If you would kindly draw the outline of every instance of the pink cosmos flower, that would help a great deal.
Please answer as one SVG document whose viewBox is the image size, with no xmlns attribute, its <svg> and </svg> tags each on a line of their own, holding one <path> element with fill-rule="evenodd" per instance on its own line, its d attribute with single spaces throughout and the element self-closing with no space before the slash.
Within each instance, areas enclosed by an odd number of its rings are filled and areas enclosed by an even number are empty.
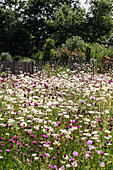
<svg viewBox="0 0 113 170">
<path fill-rule="evenodd" d="M 43 157 L 43 154 L 40 154 L 39 157 Z"/>
<path fill-rule="evenodd" d="M 60 168 L 58 169 L 60 170 L 64 170 L 64 165 Z"/>
<path fill-rule="evenodd" d="M 17 156 L 14 156 L 15 159 L 17 159 Z"/>
<path fill-rule="evenodd" d="M 47 152 L 46 157 L 49 157 L 51 155 L 48 153 Z"/>
<path fill-rule="evenodd" d="M 30 161 L 27 157 L 27 162 L 31 162 Z"/>
<path fill-rule="evenodd" d="M 102 154 L 105 152 L 101 151 L 98 153 L 102 155 Z"/>
<path fill-rule="evenodd" d="M 56 169 L 57 167 L 57 165 L 55 165 L 54 164 L 53 169 Z"/>
<path fill-rule="evenodd" d="M 51 164 L 48 164 L 48 167 L 51 167 Z"/>
<path fill-rule="evenodd" d="M 76 162 L 72 162 L 71 165 L 75 167 L 79 166 L 78 165 Z"/>
<path fill-rule="evenodd" d="M 25 144 L 25 146 L 28 146 L 28 144 Z"/>
<path fill-rule="evenodd" d="M 78 152 L 74 151 L 73 154 L 74 156 L 78 156 Z"/>
<path fill-rule="evenodd" d="M 90 156 L 88 153 L 84 156 L 87 158 Z"/>
<path fill-rule="evenodd" d="M 37 142 L 36 141 L 32 141 L 33 144 L 37 144 Z"/>
<path fill-rule="evenodd" d="M 35 102 L 34 104 L 35 106 L 39 106 L 39 104 Z"/>
<path fill-rule="evenodd" d="M 101 167 L 105 167 L 105 163 L 103 162 L 101 162 L 100 165 Z"/>
<path fill-rule="evenodd" d="M 6 149 L 6 152 L 10 152 L 10 149 Z"/>
<path fill-rule="evenodd" d="M 92 140 L 88 140 L 87 143 L 89 145 L 90 145 L 94 142 Z"/>
</svg>

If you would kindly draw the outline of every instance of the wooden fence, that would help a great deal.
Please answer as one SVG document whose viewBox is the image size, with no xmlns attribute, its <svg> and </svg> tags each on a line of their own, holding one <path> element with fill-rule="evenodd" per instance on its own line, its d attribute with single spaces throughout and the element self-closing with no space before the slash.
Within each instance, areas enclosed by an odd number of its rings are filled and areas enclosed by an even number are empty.
<svg viewBox="0 0 113 170">
<path fill-rule="evenodd" d="M 32 74 L 38 71 L 38 70 L 42 70 L 43 69 L 45 65 L 49 64 L 50 67 L 54 67 L 54 68 L 58 66 L 58 67 L 61 66 L 68 66 L 71 70 L 75 70 L 79 68 L 80 66 L 82 70 L 83 69 L 85 69 L 86 70 L 90 68 L 92 72 L 93 69 L 93 72 L 96 71 L 98 65 L 99 66 L 100 72 L 108 71 L 113 70 L 113 63 L 105 63 L 102 61 L 99 63 L 95 62 L 89 63 L 84 63 L 78 62 L 78 63 L 71 61 L 48 61 L 50 62 L 46 61 L 40 61 L 32 62 L 34 61 L 26 62 L 20 62 L 12 61 L 14 62 L 4 61 L 0 61 L 0 73 L 5 72 L 5 73 L 9 73 L 10 72 L 14 74 L 18 74 L 22 72 L 23 74 L 24 72 L 28 73 L 28 72 Z"/>
<path fill-rule="evenodd" d="M 41 70 L 45 67 L 44 66 L 49 64 L 49 65 L 51 68 L 54 64 L 54 68 L 56 66 L 65 66 L 70 65 L 72 70 L 73 68 L 74 70 L 75 65 L 74 67 L 74 63 L 67 61 L 58 61 L 60 62 L 56 61 L 40 61 L 32 62 L 34 61 L 26 62 L 21 62 L 17 61 L 19 62 L 15 61 L 11 62 L 7 61 L 0 61 L 0 73 L 4 72 L 6 73 L 10 72 L 14 74 L 19 74 L 20 72 L 24 73 L 25 72 L 27 73 L 28 72 L 32 74 L 35 72 L 39 71 L 37 70 Z"/>
<path fill-rule="evenodd" d="M 6 72 L 6 73 L 10 72 L 14 74 L 22 72 L 25 73 L 23 72 L 28 72 L 32 74 L 34 73 L 34 62 L 33 61 L 27 62 L 17 62 L 15 61 L 11 62 L 7 61 L 3 61 L 1 62 L 0 60 L 0 72 Z"/>
</svg>

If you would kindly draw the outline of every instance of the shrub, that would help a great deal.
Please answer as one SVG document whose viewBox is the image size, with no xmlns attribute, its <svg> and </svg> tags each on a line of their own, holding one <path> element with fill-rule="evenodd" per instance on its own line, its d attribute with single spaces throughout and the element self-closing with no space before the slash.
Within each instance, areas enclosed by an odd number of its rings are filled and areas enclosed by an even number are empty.
<svg viewBox="0 0 113 170">
<path fill-rule="evenodd" d="M 99 41 L 103 43 L 101 44 L 107 45 L 105 46 L 110 46 L 111 45 L 112 47 L 113 43 L 113 33 L 112 32 L 109 36 L 109 38 L 108 36 L 107 39 L 105 35 L 102 40 Z"/>
<path fill-rule="evenodd" d="M 85 49 L 85 43 L 83 39 L 81 37 L 77 36 L 74 36 L 66 40 L 65 44 L 62 44 L 62 48 L 68 48 L 68 50 L 73 51 L 76 49 L 79 51 L 83 51 L 84 53 Z"/>
<path fill-rule="evenodd" d="M 90 60 L 91 47 L 91 45 L 86 43 L 85 45 L 85 49 L 86 61 L 89 62 Z"/>
<path fill-rule="evenodd" d="M 73 52 L 72 50 L 70 57 L 68 58 L 74 62 L 81 63 L 86 62 L 86 54 L 84 52 L 80 51 L 79 52 L 76 48 Z"/>
<path fill-rule="evenodd" d="M 66 40 L 65 44 L 62 44 L 62 48 L 68 48 L 68 50 L 69 50 L 74 53 L 75 53 L 75 57 L 77 55 L 78 56 L 79 55 L 78 59 L 79 57 L 79 59 L 82 58 L 84 60 L 85 59 L 88 63 L 90 60 L 91 46 L 90 44 L 84 42 L 84 40 L 79 36 L 74 36 Z M 79 52 L 80 54 L 78 54 Z M 80 57 L 81 55 L 82 57 Z"/>
<path fill-rule="evenodd" d="M 13 59 L 14 61 L 18 61 L 21 60 L 22 57 L 18 55 L 14 56 Z"/>
<path fill-rule="evenodd" d="M 68 50 L 68 48 L 60 48 L 62 49 L 58 49 L 57 54 L 56 56 L 57 60 L 64 60 L 64 61 L 69 59 L 70 55 L 71 55 L 71 51 Z"/>
<path fill-rule="evenodd" d="M 37 53 L 33 53 L 31 57 L 33 60 L 38 61 L 39 60 L 39 56 L 42 54 L 40 52 L 39 49 Z"/>
<path fill-rule="evenodd" d="M 48 38 L 47 37 L 46 42 L 44 45 L 42 50 L 43 52 L 42 60 L 47 61 L 48 61 L 53 58 L 54 58 L 56 54 L 56 50 L 54 49 L 56 49 L 55 45 L 55 41 L 52 39 Z"/>
<path fill-rule="evenodd" d="M 0 56 L 0 61 L 13 61 L 13 59 L 11 55 L 7 52 L 2 52 Z"/>
<path fill-rule="evenodd" d="M 62 47 L 61 49 L 57 51 L 57 55 L 56 56 L 57 60 L 61 60 L 64 61 L 69 60 L 75 62 L 85 62 L 86 60 L 86 56 L 84 52 L 80 51 L 79 51 L 76 49 L 73 51 L 72 52 L 67 49 L 69 48 L 65 48 L 63 49 Z"/>
<path fill-rule="evenodd" d="M 109 57 L 112 58 L 113 58 L 113 46 L 109 46 L 107 50 L 109 52 L 107 52 Z"/>
<path fill-rule="evenodd" d="M 105 46 L 98 43 L 93 43 L 91 48 L 90 57 L 91 58 L 99 60 L 97 61 L 101 61 L 105 58 L 104 57 L 107 53 L 108 52 L 106 47 Z"/>
</svg>

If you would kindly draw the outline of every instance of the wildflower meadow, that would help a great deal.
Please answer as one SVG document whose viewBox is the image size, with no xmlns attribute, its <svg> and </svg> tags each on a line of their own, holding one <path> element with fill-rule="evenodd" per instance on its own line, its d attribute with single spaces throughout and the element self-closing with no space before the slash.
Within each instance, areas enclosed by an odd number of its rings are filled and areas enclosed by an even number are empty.
<svg viewBox="0 0 113 170">
<path fill-rule="evenodd" d="M 71 170 L 112 170 L 113 168 L 113 128 L 112 130 L 113 122 L 113 73 L 95 74 L 94 75 L 90 72 L 80 71 L 75 70 L 73 71 L 67 68 L 60 67 L 57 69 L 52 69 L 46 66 L 44 69 L 34 74 L 24 73 L 17 75 L 11 74 L 5 75 L 0 77 L 0 170 L 20 170 L 18 169 L 27 170 Z"/>
</svg>

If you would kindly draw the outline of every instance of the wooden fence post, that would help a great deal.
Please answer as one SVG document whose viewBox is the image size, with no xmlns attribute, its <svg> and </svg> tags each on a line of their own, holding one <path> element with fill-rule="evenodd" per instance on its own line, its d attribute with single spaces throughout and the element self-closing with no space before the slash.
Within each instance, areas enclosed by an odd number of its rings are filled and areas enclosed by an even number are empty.
<svg viewBox="0 0 113 170">
<path fill-rule="evenodd" d="M 95 70 L 94 60 L 92 60 L 93 64 L 93 77 L 94 75 L 94 68 Z"/>
<path fill-rule="evenodd" d="M 32 61 L 31 64 L 32 65 L 32 69 L 31 74 L 35 73 L 34 72 L 34 61 Z"/>
<path fill-rule="evenodd" d="M 13 61 L 12 65 L 13 63 L 12 70 L 12 74 L 15 74 L 15 61 Z M 11 64 L 11 63 L 10 62 L 10 64 Z"/>
</svg>

